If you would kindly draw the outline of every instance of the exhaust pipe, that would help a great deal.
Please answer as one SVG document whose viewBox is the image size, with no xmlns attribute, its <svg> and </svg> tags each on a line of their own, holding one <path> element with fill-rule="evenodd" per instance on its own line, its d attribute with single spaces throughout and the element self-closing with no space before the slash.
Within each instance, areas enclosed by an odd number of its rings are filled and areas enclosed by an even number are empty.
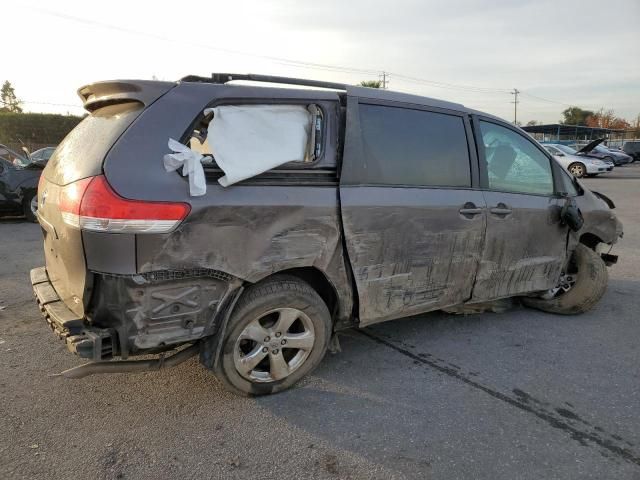
<svg viewBox="0 0 640 480">
<path fill-rule="evenodd" d="M 187 360 L 198 353 L 199 349 L 199 345 L 195 344 L 169 357 L 165 357 L 162 355 L 156 359 L 133 361 L 123 361 L 93 362 L 78 366 L 64 371 L 58 374 L 50 375 L 56 377 L 61 376 L 66 378 L 77 379 L 95 374 L 118 373 L 137 373 L 151 371 L 156 371 L 165 368 L 173 367 Z"/>
</svg>

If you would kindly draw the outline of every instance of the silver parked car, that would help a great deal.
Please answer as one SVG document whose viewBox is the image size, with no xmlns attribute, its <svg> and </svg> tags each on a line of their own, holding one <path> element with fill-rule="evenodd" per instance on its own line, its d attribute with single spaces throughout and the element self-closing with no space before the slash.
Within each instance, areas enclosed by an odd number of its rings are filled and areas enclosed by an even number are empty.
<svg viewBox="0 0 640 480">
<path fill-rule="evenodd" d="M 612 171 L 614 167 L 614 163 L 612 162 L 584 156 L 578 156 L 573 148 L 560 144 L 543 144 L 544 148 L 553 155 L 556 160 L 570 173 L 577 177 L 592 176 Z"/>
</svg>

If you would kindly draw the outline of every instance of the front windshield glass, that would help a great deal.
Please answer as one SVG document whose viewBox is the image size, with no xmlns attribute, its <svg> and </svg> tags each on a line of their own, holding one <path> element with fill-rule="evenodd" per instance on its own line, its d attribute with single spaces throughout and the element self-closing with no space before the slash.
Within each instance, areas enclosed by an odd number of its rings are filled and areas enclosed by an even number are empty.
<svg viewBox="0 0 640 480">
<path fill-rule="evenodd" d="M 576 152 L 577 151 L 572 148 L 565 145 L 563 145 L 557 144 L 559 145 L 554 145 L 557 149 L 561 150 L 563 153 L 572 155 L 576 153 Z"/>
<path fill-rule="evenodd" d="M 608 149 L 600 145 L 599 145 L 594 148 L 594 151 L 601 153 L 610 153 Z"/>
<path fill-rule="evenodd" d="M 0 145 L 0 157 L 6 161 L 17 167 L 23 168 L 27 166 L 31 161 L 19 154 L 10 149 Z"/>
</svg>

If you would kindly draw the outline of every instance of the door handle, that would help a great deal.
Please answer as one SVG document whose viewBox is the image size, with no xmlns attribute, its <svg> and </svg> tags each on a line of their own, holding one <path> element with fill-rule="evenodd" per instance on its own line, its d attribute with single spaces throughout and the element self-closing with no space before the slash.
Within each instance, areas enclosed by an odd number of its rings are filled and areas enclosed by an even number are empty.
<svg viewBox="0 0 640 480">
<path fill-rule="evenodd" d="M 459 210 L 459 213 L 467 218 L 472 218 L 476 215 L 482 213 L 483 209 L 483 208 L 476 207 L 475 203 L 470 202 L 466 202 L 463 207 Z"/>
<path fill-rule="evenodd" d="M 512 213 L 512 211 L 508 206 L 503 203 L 500 202 L 494 207 L 490 209 L 490 213 L 491 213 L 502 218 L 503 218 Z"/>
</svg>

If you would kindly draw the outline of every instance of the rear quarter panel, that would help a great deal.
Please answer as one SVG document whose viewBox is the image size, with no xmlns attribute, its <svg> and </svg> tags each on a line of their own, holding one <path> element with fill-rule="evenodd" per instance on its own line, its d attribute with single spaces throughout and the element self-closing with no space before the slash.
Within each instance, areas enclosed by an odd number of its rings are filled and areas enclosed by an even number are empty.
<svg viewBox="0 0 640 480">
<path fill-rule="evenodd" d="M 173 233 L 157 235 L 141 234 L 136 236 L 136 270 L 141 273 L 162 270 L 205 268 L 222 271 L 249 282 L 256 282 L 271 274 L 292 268 L 313 267 L 323 272 L 337 292 L 340 299 L 340 317 L 351 315 L 352 299 L 342 252 L 337 186 L 246 185 L 220 186 L 214 177 L 208 178 L 207 194 L 197 197 L 189 196 L 187 179 L 176 172 L 166 173 L 162 157 L 169 152 L 167 145 L 169 138 L 181 139 L 193 121 L 208 104 L 215 100 L 241 101 L 249 98 L 325 100 L 338 102 L 337 93 L 242 87 L 193 83 L 179 85 L 145 111 L 111 150 L 105 162 L 104 171 L 109 182 L 120 195 L 133 199 L 188 202 L 192 209 L 188 218 Z M 336 164 L 337 129 L 330 129 L 326 135 L 325 154 Z"/>
</svg>

